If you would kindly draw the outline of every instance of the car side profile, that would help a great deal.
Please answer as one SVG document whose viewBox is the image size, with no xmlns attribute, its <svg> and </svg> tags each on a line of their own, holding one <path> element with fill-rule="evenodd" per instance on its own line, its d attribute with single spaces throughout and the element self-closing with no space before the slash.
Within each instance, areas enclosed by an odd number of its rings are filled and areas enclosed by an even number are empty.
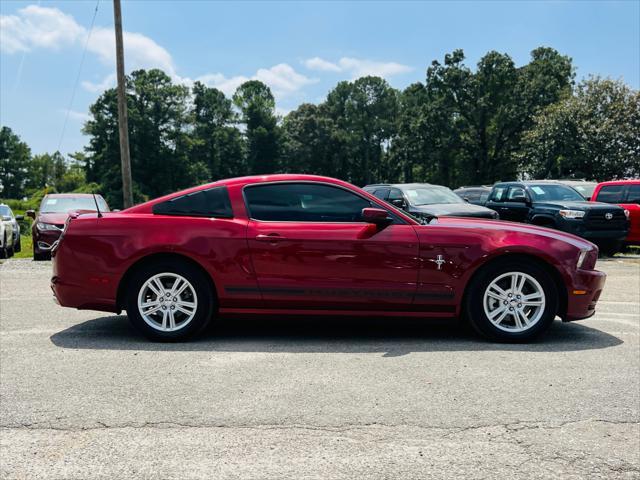
<svg viewBox="0 0 640 480">
<path fill-rule="evenodd" d="M 630 228 L 628 234 L 623 240 L 626 245 L 640 245 L 640 179 L 624 180 L 602 182 L 597 185 L 593 193 L 593 201 L 613 204 L 625 209 L 629 214 Z"/>
<path fill-rule="evenodd" d="M 109 208 L 105 200 L 99 195 L 76 193 L 64 193 L 60 194 L 48 194 L 43 197 L 38 211 L 30 210 L 25 213 L 34 219 L 32 226 L 33 259 L 37 261 L 49 260 L 51 256 L 51 251 L 61 234 L 66 220 L 70 212 L 96 212 L 98 208 L 102 212 L 108 212 Z"/>
<path fill-rule="evenodd" d="M 528 223 L 556 229 L 577 235 L 597 244 L 603 252 L 610 255 L 617 252 L 629 229 L 628 211 L 615 205 L 588 201 L 573 188 L 558 181 L 535 180 L 537 181 L 503 182 L 495 184 L 486 206 L 498 212 L 503 220 Z"/>
<path fill-rule="evenodd" d="M 325 177 L 289 174 L 257 176 L 223 180 L 162 197 L 119 212 L 99 214 L 72 213 L 54 250 L 51 286 L 56 300 L 61 306 L 117 312 L 125 309 L 131 322 L 151 340 L 181 341 L 203 330 L 214 317 L 233 314 L 269 314 L 433 317 L 468 320 L 480 334 L 497 341 L 526 342 L 543 332 L 557 315 L 567 322 L 592 316 L 606 277 L 595 269 L 597 247 L 576 236 L 544 228 L 482 219 L 439 218 L 428 221 L 417 219 L 347 182 Z"/>
</svg>

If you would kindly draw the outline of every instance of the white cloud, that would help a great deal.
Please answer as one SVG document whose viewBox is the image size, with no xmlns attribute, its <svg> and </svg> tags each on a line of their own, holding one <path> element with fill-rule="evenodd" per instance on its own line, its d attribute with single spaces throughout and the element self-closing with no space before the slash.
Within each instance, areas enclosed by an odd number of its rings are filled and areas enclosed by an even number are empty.
<svg viewBox="0 0 640 480">
<path fill-rule="evenodd" d="M 82 87 L 86 90 L 93 93 L 100 93 L 107 89 L 114 87 L 116 84 L 116 73 L 108 74 L 104 79 L 99 82 L 83 81 L 81 83 Z"/>
<path fill-rule="evenodd" d="M 311 70 L 341 72 L 341 67 L 331 62 L 325 60 L 319 57 L 314 57 L 309 59 L 308 59 L 303 62 L 306 67 Z"/>
<path fill-rule="evenodd" d="M 41 7 L 36 5 L 31 5 L 18 10 L 18 15 L 0 16 L 0 48 L 3 52 L 10 53 L 21 51 L 29 51 L 35 48 L 59 49 L 62 47 L 74 44 L 79 38 L 85 34 L 85 29 L 76 22 L 73 17 L 64 13 L 56 8 Z"/>
<path fill-rule="evenodd" d="M 175 69 L 172 58 L 168 51 L 149 38 L 139 33 L 125 32 L 123 34 L 123 41 L 126 54 L 125 59 L 125 65 L 128 71 L 143 68 L 159 68 L 163 70 L 172 77 L 176 76 Z M 90 52 L 95 53 L 102 62 L 110 66 L 115 65 L 115 36 L 113 28 L 107 28 L 97 27 L 92 33 L 88 43 L 87 48 Z"/>
<path fill-rule="evenodd" d="M 306 85 L 316 82 L 317 80 L 309 78 L 295 71 L 290 65 L 282 63 L 267 69 L 263 68 L 259 69 L 253 76 L 249 77 L 241 75 L 228 78 L 224 75 L 220 73 L 206 74 L 195 79 L 211 87 L 214 87 L 220 90 L 228 96 L 232 95 L 241 84 L 252 79 L 259 80 L 268 85 L 276 98 L 280 98 L 285 97 L 298 91 Z"/>
<path fill-rule="evenodd" d="M 68 110 L 64 109 L 60 111 L 67 116 L 68 113 L 69 118 L 73 120 L 85 122 L 91 119 L 91 116 L 87 113 L 77 111 L 73 110 Z"/>
<path fill-rule="evenodd" d="M 56 50 L 65 47 L 83 47 L 86 43 L 88 52 L 92 53 L 104 64 L 115 69 L 115 41 L 113 28 L 97 27 L 90 34 L 86 28 L 76 22 L 72 16 L 64 13 L 59 9 L 31 5 L 19 10 L 16 15 L 0 15 L 1 27 L 1 42 L 2 52 L 9 54 L 43 48 Z M 267 68 L 261 68 L 251 76 L 240 75 L 227 78 L 223 73 L 209 73 L 196 78 L 209 86 L 214 86 L 228 95 L 232 95 L 241 84 L 251 79 L 261 80 L 271 88 L 276 98 L 287 97 L 301 90 L 304 86 L 318 81 L 297 72 L 288 64 L 283 63 Z M 124 31 L 123 35 L 125 54 L 125 67 L 128 72 L 137 69 L 161 68 L 175 81 L 187 85 L 192 84 L 192 79 L 178 75 L 171 54 L 149 37 L 139 33 Z M 115 73 L 110 73 L 98 82 L 84 80 L 81 84 L 84 89 L 97 94 L 115 85 Z M 321 68 L 322 58 L 310 59 L 311 67 Z M 330 63 L 329 69 L 341 68 Z"/>
<path fill-rule="evenodd" d="M 322 71 L 327 71 L 348 73 L 352 79 L 370 75 L 374 76 L 387 77 L 410 72 L 414 69 L 409 66 L 394 62 L 382 62 L 370 60 L 347 57 L 340 58 L 337 63 L 333 63 L 319 57 L 315 57 L 304 61 L 304 64 L 308 69 Z"/>
</svg>

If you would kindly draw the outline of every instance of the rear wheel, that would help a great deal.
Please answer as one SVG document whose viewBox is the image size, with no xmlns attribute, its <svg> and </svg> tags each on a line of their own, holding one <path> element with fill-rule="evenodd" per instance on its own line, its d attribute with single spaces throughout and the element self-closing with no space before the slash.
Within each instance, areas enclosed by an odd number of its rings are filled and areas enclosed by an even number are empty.
<svg viewBox="0 0 640 480">
<path fill-rule="evenodd" d="M 177 261 L 166 260 L 142 267 L 133 274 L 128 284 L 128 296 L 126 300 L 126 309 L 130 320 L 135 327 L 150 339 L 158 341 L 179 341 L 184 340 L 202 331 L 211 320 L 214 309 L 214 298 L 210 283 L 203 272 L 189 264 Z"/>
<path fill-rule="evenodd" d="M 554 320 L 558 307 L 558 296 L 554 281 L 546 271 L 533 262 L 521 260 L 502 262 L 488 267 L 477 275 L 468 286 L 465 309 L 466 317 L 477 332 L 492 340 L 506 342 L 526 342 L 536 337 L 546 330 Z"/>
<path fill-rule="evenodd" d="M 14 248 L 15 252 L 20 252 L 21 250 L 21 237 L 22 236 L 18 235 L 17 241 Z"/>
</svg>

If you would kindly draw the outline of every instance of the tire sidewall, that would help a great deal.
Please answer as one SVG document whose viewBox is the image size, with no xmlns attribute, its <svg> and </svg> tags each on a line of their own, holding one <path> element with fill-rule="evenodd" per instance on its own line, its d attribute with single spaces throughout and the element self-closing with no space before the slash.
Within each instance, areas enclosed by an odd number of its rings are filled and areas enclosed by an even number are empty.
<svg viewBox="0 0 640 480">
<path fill-rule="evenodd" d="M 135 271 L 127 283 L 126 298 L 126 308 L 129 319 L 136 329 L 152 340 L 168 342 L 185 340 L 200 332 L 209 324 L 214 312 L 214 297 L 211 284 L 203 273 L 198 269 L 186 263 L 175 261 L 162 261 L 144 266 Z M 164 332 L 154 329 L 143 319 L 138 309 L 138 295 L 144 283 L 151 277 L 161 273 L 172 273 L 180 275 L 189 281 L 195 290 L 198 300 L 198 306 L 194 318 L 184 327 L 176 331 Z"/>
<path fill-rule="evenodd" d="M 553 279 L 547 271 L 532 262 L 524 260 L 519 260 L 508 262 L 501 262 L 488 267 L 477 275 L 470 284 L 465 306 L 466 317 L 477 332 L 493 341 L 517 343 L 529 341 L 544 332 L 554 320 L 558 310 L 558 297 L 557 288 Z M 485 291 L 491 282 L 500 275 L 511 272 L 521 272 L 530 275 L 538 281 L 544 292 L 546 305 L 542 316 L 534 326 L 523 332 L 508 332 L 500 329 L 493 325 L 485 313 L 483 304 Z"/>
</svg>

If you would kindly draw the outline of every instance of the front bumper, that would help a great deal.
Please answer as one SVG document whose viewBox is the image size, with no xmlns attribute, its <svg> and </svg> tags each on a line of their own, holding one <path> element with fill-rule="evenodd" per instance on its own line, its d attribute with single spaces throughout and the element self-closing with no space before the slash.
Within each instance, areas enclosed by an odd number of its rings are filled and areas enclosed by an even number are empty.
<svg viewBox="0 0 640 480">
<path fill-rule="evenodd" d="M 33 241 L 34 249 L 37 254 L 50 253 L 55 243 L 57 242 L 61 235 L 62 231 L 41 231 L 36 228 L 33 234 Z"/>
<path fill-rule="evenodd" d="M 628 225 L 626 228 L 604 229 L 588 229 L 581 220 L 573 220 L 565 219 L 559 223 L 559 229 L 564 231 L 581 237 L 596 243 L 599 241 L 622 241 L 628 235 L 629 231 Z"/>
<path fill-rule="evenodd" d="M 579 270 L 575 273 L 572 284 L 568 290 L 567 309 L 566 314 L 563 320 L 568 321 L 573 321 L 591 317 L 595 312 L 595 307 L 604 287 L 606 279 L 606 274 L 596 270 Z"/>
</svg>

